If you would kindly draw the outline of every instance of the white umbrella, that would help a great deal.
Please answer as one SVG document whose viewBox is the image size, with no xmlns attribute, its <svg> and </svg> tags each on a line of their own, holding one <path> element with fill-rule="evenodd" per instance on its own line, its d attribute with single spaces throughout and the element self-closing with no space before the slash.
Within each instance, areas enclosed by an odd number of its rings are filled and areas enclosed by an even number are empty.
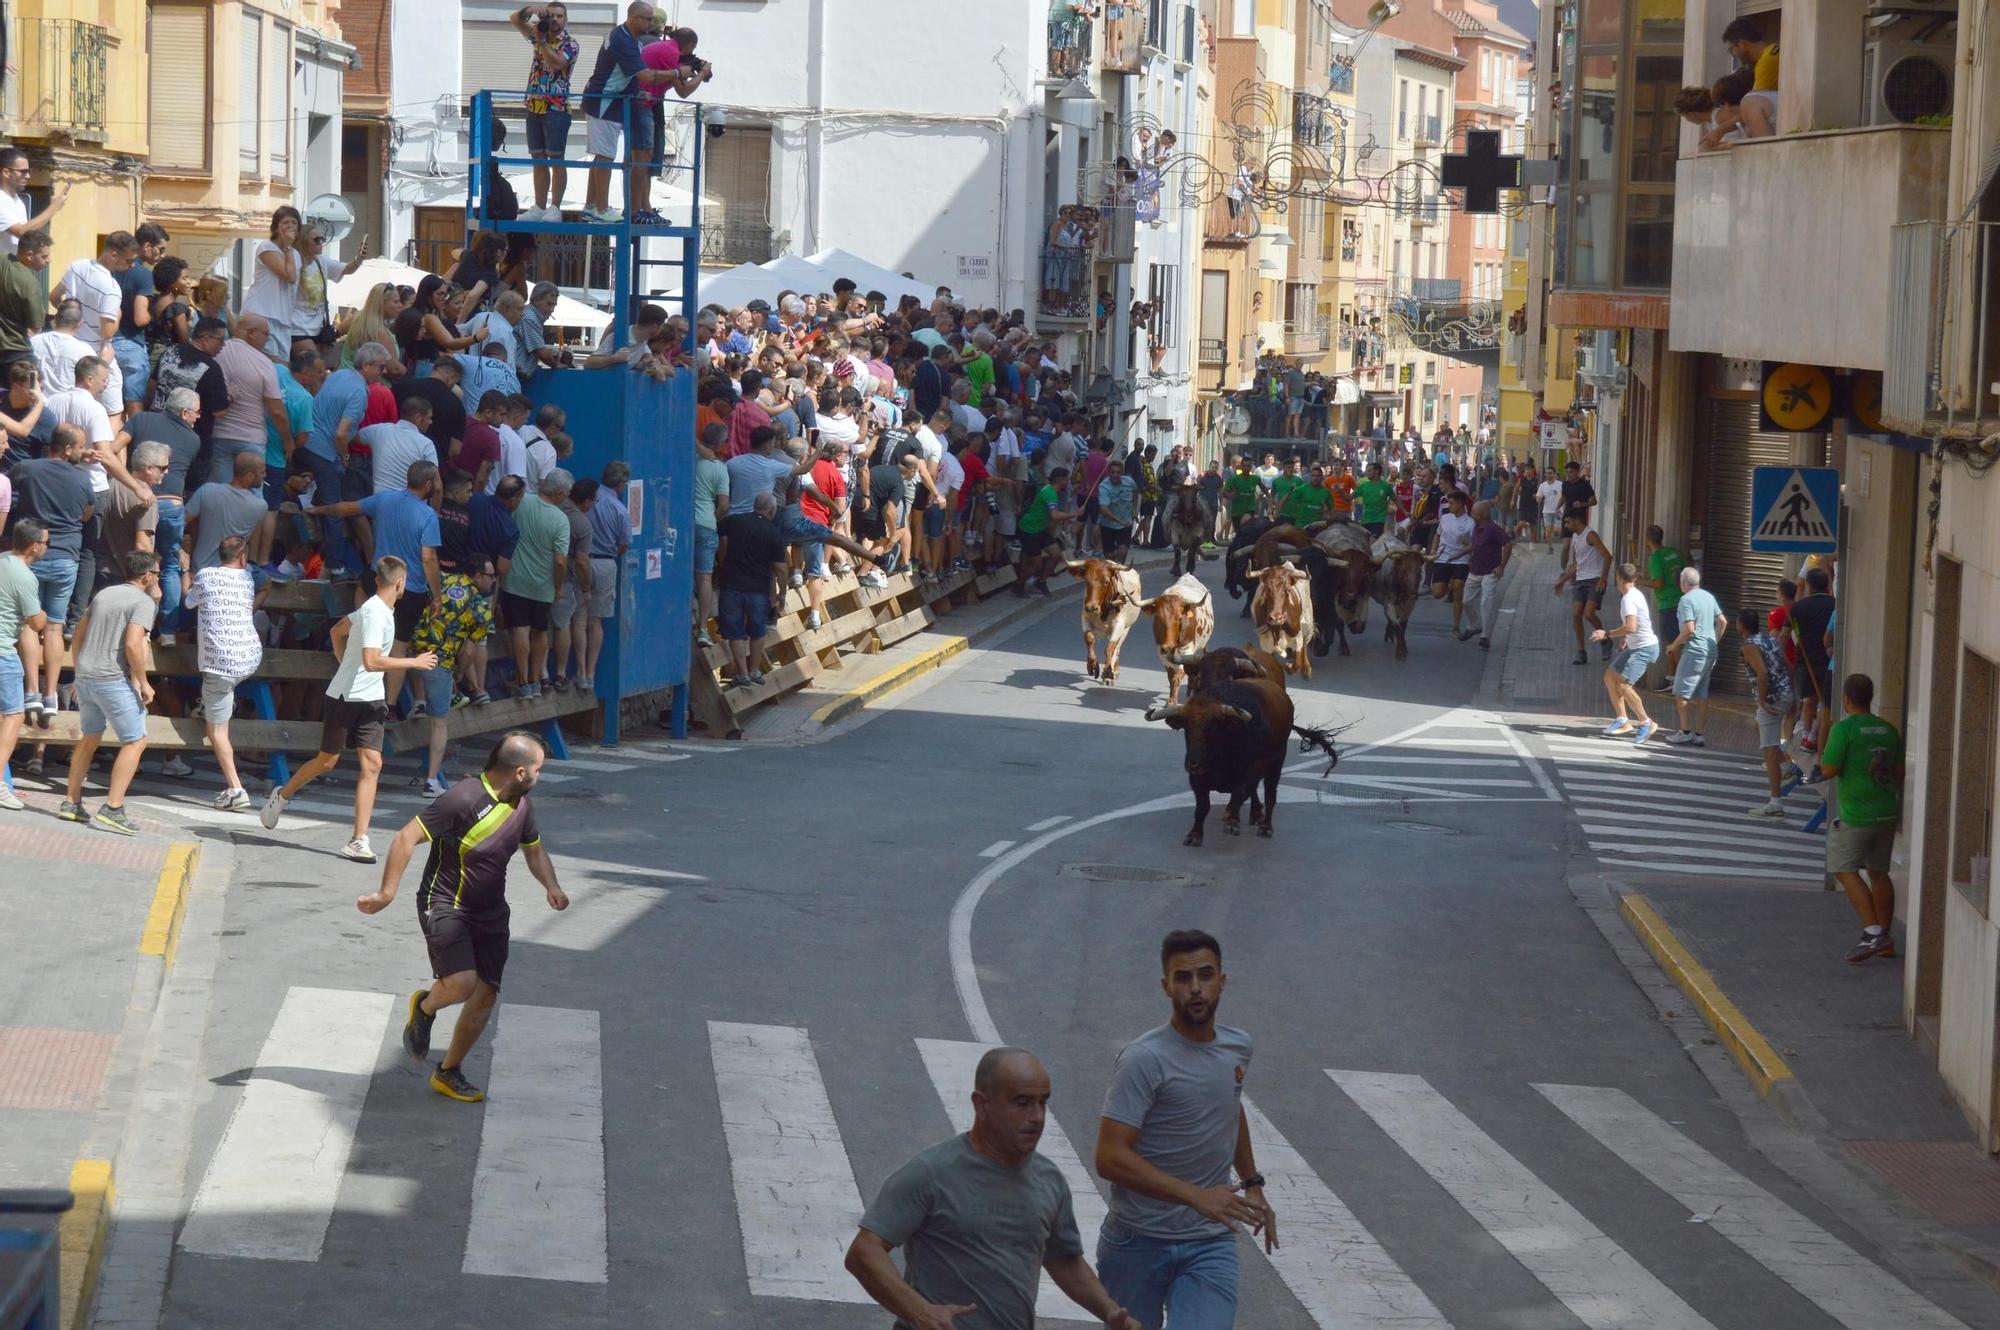
<svg viewBox="0 0 2000 1330">
<path fill-rule="evenodd" d="M 350 269 L 328 288 L 328 303 L 335 308 L 345 310 L 359 309 L 374 286 L 384 283 L 415 288 L 431 273 L 385 257 L 371 257 Z"/>
<path fill-rule="evenodd" d="M 935 294 L 936 284 L 905 277 L 898 273 L 839 248 L 831 248 L 807 257 L 808 262 L 828 272 L 833 278 L 846 277 L 852 279 L 863 293 L 873 290 L 882 292 L 888 299 L 891 309 L 904 294 L 913 295 L 928 305 Z"/>
<path fill-rule="evenodd" d="M 581 328 L 593 331 L 600 331 L 609 325 L 612 319 L 611 315 L 564 295 L 559 295 L 556 307 L 545 321 L 547 327 Z"/>
</svg>

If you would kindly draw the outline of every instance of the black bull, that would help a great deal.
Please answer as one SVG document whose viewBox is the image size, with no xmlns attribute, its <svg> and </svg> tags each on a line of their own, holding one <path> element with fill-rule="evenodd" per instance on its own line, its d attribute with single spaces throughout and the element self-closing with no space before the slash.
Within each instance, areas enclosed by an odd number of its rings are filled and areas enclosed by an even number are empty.
<svg viewBox="0 0 2000 1330">
<path fill-rule="evenodd" d="M 1277 784 L 1282 775 L 1288 743 L 1296 733 L 1302 750 L 1317 748 L 1336 763 L 1335 730 L 1295 726 L 1293 706 L 1282 681 L 1261 676 L 1260 666 L 1245 653 L 1245 668 L 1235 677 L 1213 680 L 1186 703 L 1147 713 L 1182 732 L 1185 746 L 1184 767 L 1195 801 L 1194 819 L 1183 844 L 1201 846 L 1205 821 L 1211 808 L 1211 791 L 1229 795 L 1223 827 L 1226 834 L 1238 835 L 1242 805 L 1248 800 L 1251 819 L 1260 836 L 1272 836 Z"/>
</svg>

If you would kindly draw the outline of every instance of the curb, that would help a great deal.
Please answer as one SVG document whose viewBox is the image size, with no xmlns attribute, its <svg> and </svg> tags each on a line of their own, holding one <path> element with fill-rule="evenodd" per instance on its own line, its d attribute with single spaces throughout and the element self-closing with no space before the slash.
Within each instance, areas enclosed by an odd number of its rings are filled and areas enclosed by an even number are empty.
<svg viewBox="0 0 2000 1330">
<path fill-rule="evenodd" d="M 1620 893 L 1618 910 L 1662 969 L 1694 1006 L 1737 1062 L 1761 1098 L 1771 1099 L 1776 1092 L 1796 1086 L 1794 1074 L 1784 1060 L 1728 997 L 1645 898 L 1639 892 Z"/>
<path fill-rule="evenodd" d="M 139 944 L 140 954 L 162 957 L 162 980 L 171 971 L 186 907 L 186 900 L 200 857 L 200 844 L 195 842 L 175 842 L 169 847 Z"/>
<path fill-rule="evenodd" d="M 871 702 L 900 689 L 924 675 L 934 671 L 952 658 L 965 652 L 971 640 L 963 636 L 952 636 L 942 640 L 939 645 L 867 682 L 815 710 L 809 719 L 823 729 L 864 708 Z"/>
<path fill-rule="evenodd" d="M 67 1330 L 81 1330 L 89 1324 L 104 1257 L 114 1193 L 112 1162 L 101 1159 L 79 1159 L 73 1166 L 69 1184 L 74 1201 L 72 1208 L 62 1216 L 59 1227 L 61 1313 L 59 1324 Z"/>
</svg>

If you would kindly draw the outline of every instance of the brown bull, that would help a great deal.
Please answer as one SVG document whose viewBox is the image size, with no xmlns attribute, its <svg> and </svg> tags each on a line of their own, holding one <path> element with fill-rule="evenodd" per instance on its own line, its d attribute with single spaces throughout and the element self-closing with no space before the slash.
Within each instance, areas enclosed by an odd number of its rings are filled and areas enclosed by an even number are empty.
<svg viewBox="0 0 2000 1330">
<path fill-rule="evenodd" d="M 1375 571 L 1370 589 L 1371 598 L 1384 606 L 1386 618 L 1385 639 L 1395 642 L 1395 657 L 1400 660 L 1407 656 L 1407 623 L 1423 591 L 1424 563 L 1422 554 L 1405 546 L 1384 552 Z"/>
<path fill-rule="evenodd" d="M 1259 648 L 1225 647 L 1211 650 L 1196 663 L 1191 671 L 1190 688 L 1193 693 L 1208 692 L 1221 683 L 1237 680 L 1265 679 L 1283 686 L 1287 683 L 1285 669 L 1275 656 Z"/>
<path fill-rule="evenodd" d="M 1279 563 L 1256 574 L 1258 588 L 1252 602 L 1252 616 L 1259 645 L 1285 663 L 1287 668 L 1306 678 L 1311 676 L 1310 647 L 1316 634 L 1313 606 L 1308 589 L 1309 576 L 1304 570 L 1287 563 Z"/>
<path fill-rule="evenodd" d="M 1115 682 L 1123 643 L 1140 614 L 1141 582 L 1136 570 L 1104 558 L 1067 562 L 1067 570 L 1084 583 L 1084 599 L 1081 615 L 1081 625 L 1086 648 L 1086 669 L 1090 676 L 1109 684 Z M 1100 667 L 1097 647 L 1100 636 L 1104 643 L 1104 659 Z"/>
<path fill-rule="evenodd" d="M 1168 679 L 1167 703 L 1177 702 L 1189 665 L 1199 661 L 1207 650 L 1214 628 L 1213 600 L 1207 588 L 1188 573 L 1158 596 L 1139 603 L 1140 610 L 1152 617 L 1156 649 Z"/>
<path fill-rule="evenodd" d="M 1173 552 L 1172 576 L 1182 575 L 1184 555 L 1187 572 L 1193 572 L 1198 565 L 1201 547 L 1210 537 L 1212 523 L 1195 486 L 1191 483 L 1179 487 L 1171 498 L 1165 517 L 1168 540 Z"/>
</svg>

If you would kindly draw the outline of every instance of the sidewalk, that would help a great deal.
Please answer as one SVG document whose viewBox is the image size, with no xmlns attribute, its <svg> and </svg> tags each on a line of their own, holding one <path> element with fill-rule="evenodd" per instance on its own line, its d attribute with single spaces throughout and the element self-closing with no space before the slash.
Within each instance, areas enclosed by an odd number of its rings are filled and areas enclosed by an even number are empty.
<svg viewBox="0 0 2000 1330">
<path fill-rule="evenodd" d="M 1902 961 L 1844 962 L 1858 928 L 1844 894 L 1823 889 L 1823 880 L 1779 881 L 1612 872 L 1572 883 L 1590 909 L 1598 892 L 1651 950 L 1684 998 L 1667 1020 L 1698 1011 L 1718 1041 L 1737 1059 L 1725 1074 L 1739 1076 L 1814 1146 L 1802 1184 L 1841 1191 L 1859 1225 L 1876 1220 L 1876 1238 L 2000 1287 L 2000 1164 L 1980 1150 L 1931 1060 L 1904 1029 Z M 1581 731 L 1609 714 L 1596 651 L 1587 666 L 1574 665 L 1568 602 L 1550 593 L 1560 565 L 1556 553 L 1541 547 L 1516 560 L 1503 600 L 1503 628 L 1482 688 L 1482 703 L 1513 715 L 1568 716 Z M 1708 754 L 1752 756 L 1756 751 L 1754 714 L 1747 698 L 1715 698 L 1706 731 Z M 1710 844 L 1729 845 L 1734 822 L 1718 815 Z M 1661 720 L 1671 699 L 1648 693 L 1646 701 Z M 1910 888 L 1903 864 L 1896 865 L 1899 890 Z M 1632 812 L 1643 816 L 1647 798 L 1638 794 Z"/>
</svg>

